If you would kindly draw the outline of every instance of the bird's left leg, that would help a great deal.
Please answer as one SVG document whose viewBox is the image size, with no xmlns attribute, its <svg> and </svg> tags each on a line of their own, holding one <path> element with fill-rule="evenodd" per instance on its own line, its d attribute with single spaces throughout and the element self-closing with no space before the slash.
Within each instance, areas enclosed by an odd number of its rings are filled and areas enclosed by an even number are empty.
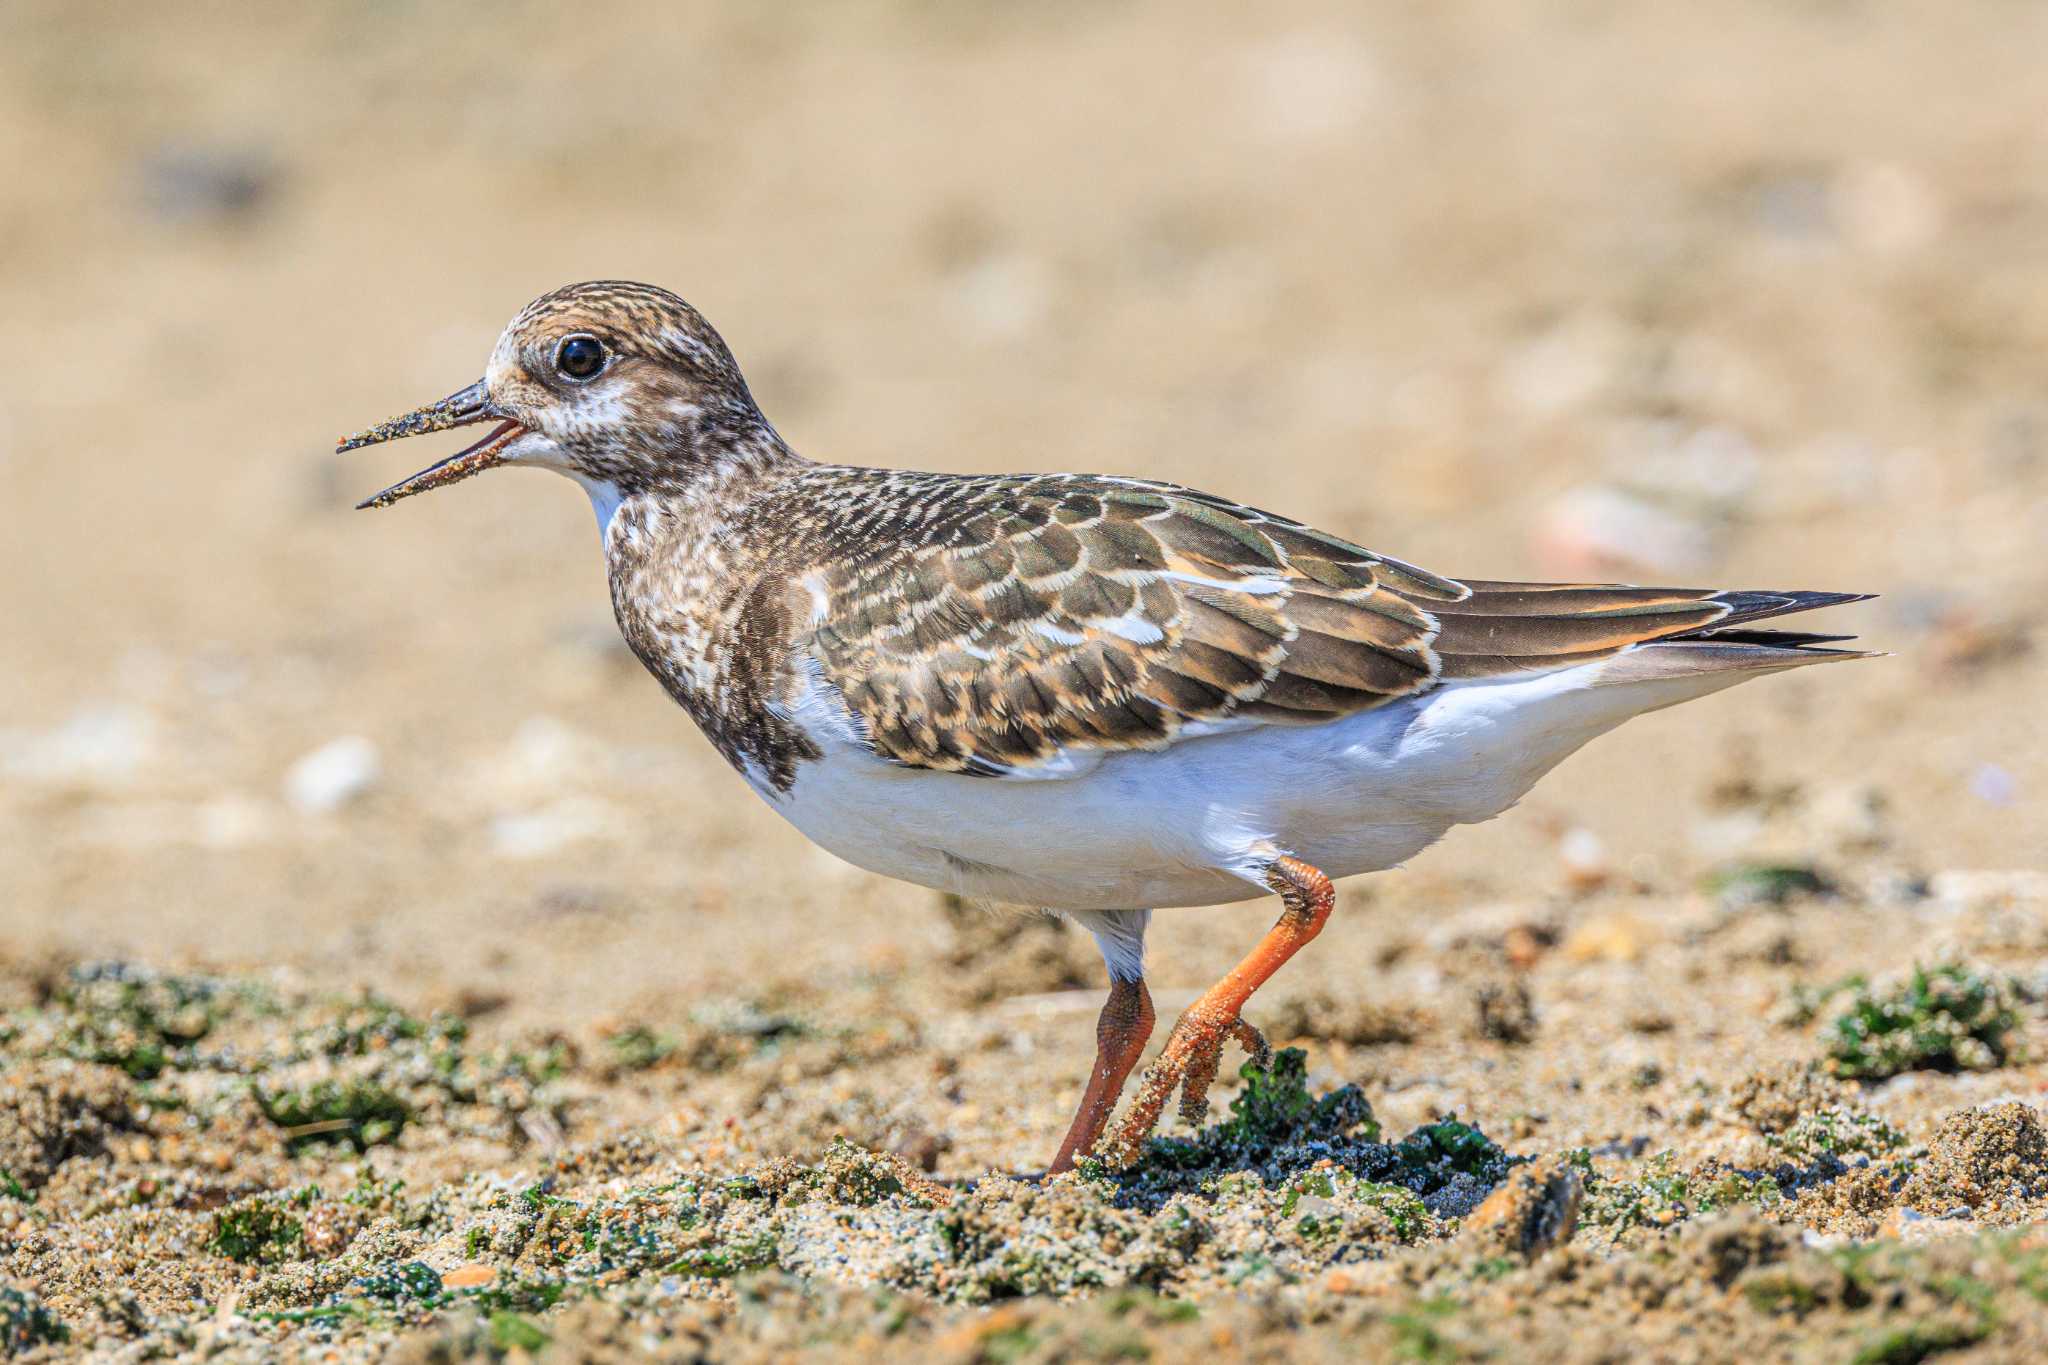
<svg viewBox="0 0 2048 1365">
<path fill-rule="evenodd" d="M 1263 867 L 1264 881 L 1283 899 L 1283 910 L 1275 925 L 1237 967 L 1190 1005 L 1176 1024 L 1160 1057 L 1145 1071 L 1130 1111 L 1102 1148 L 1112 1166 L 1129 1165 L 1156 1124 L 1168 1097 L 1178 1088 L 1183 1092 L 1182 1113 L 1194 1121 L 1206 1110 L 1206 1093 L 1215 1076 L 1223 1043 L 1234 1036 L 1261 1060 L 1268 1051 L 1262 1038 L 1239 1018 L 1244 1003 L 1269 977 L 1321 931 L 1334 906 L 1334 886 L 1321 870 L 1296 858 L 1281 855 Z"/>
</svg>

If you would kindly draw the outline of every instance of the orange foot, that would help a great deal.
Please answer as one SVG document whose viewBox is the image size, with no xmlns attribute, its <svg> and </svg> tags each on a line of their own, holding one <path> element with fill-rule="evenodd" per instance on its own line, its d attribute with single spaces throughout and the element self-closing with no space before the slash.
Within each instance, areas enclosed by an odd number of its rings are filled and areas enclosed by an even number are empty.
<svg viewBox="0 0 2048 1365">
<path fill-rule="evenodd" d="M 1130 1111 L 1101 1149 L 1111 1167 L 1121 1168 L 1135 1161 L 1175 1089 L 1181 1091 L 1181 1117 L 1194 1124 L 1207 1115 L 1207 1093 L 1217 1074 L 1224 1042 L 1235 1039 L 1262 1065 L 1270 1058 L 1270 1049 L 1263 1037 L 1239 1016 L 1248 998 L 1299 949 L 1319 933 L 1334 906 L 1334 887 L 1321 870 L 1297 859 L 1282 856 L 1267 867 L 1266 882 L 1283 898 L 1283 911 L 1276 925 L 1240 964 L 1188 1008 L 1176 1024 L 1160 1057 L 1145 1071 Z"/>
</svg>

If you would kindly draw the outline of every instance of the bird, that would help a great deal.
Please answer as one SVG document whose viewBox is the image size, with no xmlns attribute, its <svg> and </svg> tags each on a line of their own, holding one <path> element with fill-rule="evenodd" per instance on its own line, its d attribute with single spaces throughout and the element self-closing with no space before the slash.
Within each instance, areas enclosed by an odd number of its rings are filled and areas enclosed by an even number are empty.
<svg viewBox="0 0 2048 1365">
<path fill-rule="evenodd" d="M 537 297 L 499 335 L 480 380 L 446 398 L 341 440 L 339 450 L 487 423 L 482 439 L 360 503 L 373 509 L 501 467 L 547 468 L 582 485 L 600 525 L 612 609 L 627 646 L 750 787 L 815 844 L 864 869 L 949 894 L 1056 910 L 1094 934 L 1109 975 L 1092 1069 L 1048 1176 L 1092 1157 L 1115 1169 L 1136 1159 L 1176 1090 L 1184 1118 L 1199 1122 L 1226 1044 L 1268 1055 L 1245 1004 L 1333 915 L 1336 879 L 1398 866 L 1456 827 L 1497 817 L 1570 753 L 1625 720 L 1774 672 L 1873 655 L 1835 646 L 1854 638 L 1757 624 L 1872 594 L 1506 581 L 1444 576 L 1279 514 L 1164 481 L 1096 474 L 971 475 L 817 463 L 796 453 L 764 415 L 722 336 L 682 297 L 654 285 L 612 280 L 572 284 Z M 1176 1021 L 1117 1123 L 1115 1111 L 1156 1027 L 1143 946 L 1155 910 L 1278 897 L 1275 925 Z"/>
</svg>

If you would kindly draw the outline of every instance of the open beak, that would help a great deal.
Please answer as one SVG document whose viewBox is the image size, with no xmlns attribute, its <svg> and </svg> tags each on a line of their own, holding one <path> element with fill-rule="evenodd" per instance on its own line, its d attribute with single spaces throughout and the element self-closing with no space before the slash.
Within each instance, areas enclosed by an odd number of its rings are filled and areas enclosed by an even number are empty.
<svg viewBox="0 0 2048 1365">
<path fill-rule="evenodd" d="M 339 453 L 391 440 L 496 420 L 500 424 L 481 440 L 359 503 L 358 510 L 387 506 L 403 498 L 468 478 L 501 462 L 504 450 L 527 429 L 506 417 L 494 405 L 482 380 L 453 395 L 348 437 L 336 446 Z"/>
</svg>

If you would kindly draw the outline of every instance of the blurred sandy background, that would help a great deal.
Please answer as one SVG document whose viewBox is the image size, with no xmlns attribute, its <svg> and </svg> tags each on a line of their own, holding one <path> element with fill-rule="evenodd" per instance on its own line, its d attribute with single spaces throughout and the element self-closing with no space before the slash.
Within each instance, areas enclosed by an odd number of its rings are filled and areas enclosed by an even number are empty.
<svg viewBox="0 0 2048 1365">
<path fill-rule="evenodd" d="M 1355 892 L 1309 970 L 1361 981 L 1398 916 L 1561 894 L 1587 863 L 1669 896 L 1783 832 L 1713 813 L 1730 781 L 1793 791 L 1803 822 L 1883 820 L 1889 860 L 1908 872 L 2048 866 L 2048 668 L 2039 649 L 2048 593 L 2048 8 L 2008 3 L 1105 4 L 111 5 L 16 0 L 0 9 L 0 925 L 8 951 L 271 967 L 432 1001 L 493 999 L 531 1023 L 680 1014 L 698 993 L 930 954 L 949 932 L 931 894 L 858 874 L 810 848 L 749 794 L 614 641 L 588 507 L 568 483 L 507 474 L 373 515 L 350 503 L 446 452 L 428 441 L 333 457 L 334 438 L 473 381 L 500 326 L 531 295 L 579 277 L 642 277 L 686 294 L 724 331 L 782 432 L 813 457 L 964 470 L 1093 469 L 1171 478 L 1274 507 L 1447 572 L 1876 590 L 1885 600 L 1831 618 L 1898 658 L 1772 680 L 1636 723 L 1561 769 L 1521 810 Z M 1262 905 L 1165 915 L 1153 936 L 1159 981 L 1190 988 L 1233 961 L 1271 913 Z M 1079 1084 L 1086 1025 L 1062 1023 L 1062 1081 Z"/>
</svg>

